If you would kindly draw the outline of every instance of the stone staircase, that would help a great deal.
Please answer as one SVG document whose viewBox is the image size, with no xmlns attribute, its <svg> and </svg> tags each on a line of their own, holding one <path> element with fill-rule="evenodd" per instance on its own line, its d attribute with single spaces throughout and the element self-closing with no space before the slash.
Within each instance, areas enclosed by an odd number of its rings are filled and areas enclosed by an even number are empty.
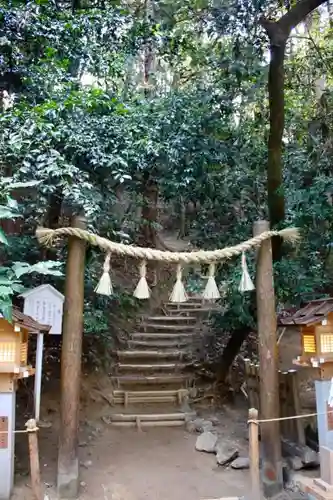
<svg viewBox="0 0 333 500">
<path fill-rule="evenodd" d="M 110 420 L 113 425 L 126 427 L 135 425 L 139 430 L 143 427 L 184 425 L 187 413 L 191 411 L 188 404 L 189 390 L 194 381 L 190 360 L 193 335 L 200 330 L 205 318 L 214 307 L 211 303 L 203 303 L 201 299 L 192 298 L 184 304 L 166 303 L 163 307 L 161 313 L 157 315 L 143 317 L 138 326 L 137 332 L 133 333 L 124 346 L 115 353 L 118 361 L 116 373 L 112 378 L 115 387 L 112 397 L 114 405 L 122 405 L 122 413 L 113 413 Z"/>
</svg>

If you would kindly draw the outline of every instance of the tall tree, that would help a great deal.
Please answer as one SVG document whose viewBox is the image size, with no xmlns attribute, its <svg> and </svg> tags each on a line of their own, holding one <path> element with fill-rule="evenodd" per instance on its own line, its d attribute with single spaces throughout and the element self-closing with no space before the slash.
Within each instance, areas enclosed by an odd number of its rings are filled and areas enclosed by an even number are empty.
<svg viewBox="0 0 333 500">
<path fill-rule="evenodd" d="M 261 24 L 265 29 L 269 38 L 270 44 L 270 59 L 268 85 L 270 120 L 270 128 L 268 144 L 267 184 L 268 196 L 268 205 L 270 220 L 273 227 L 284 221 L 285 217 L 285 197 L 283 192 L 282 140 L 284 131 L 285 115 L 284 88 L 285 79 L 284 60 L 285 62 L 286 45 L 292 29 L 304 20 L 313 11 L 321 5 L 327 0 L 301 0 L 291 7 L 288 1 L 288 11 L 277 21 L 273 21 L 264 17 L 261 20 Z M 281 256 L 281 243 L 280 239 L 276 239 L 273 243 L 273 254 L 275 260 L 279 260 Z"/>
</svg>

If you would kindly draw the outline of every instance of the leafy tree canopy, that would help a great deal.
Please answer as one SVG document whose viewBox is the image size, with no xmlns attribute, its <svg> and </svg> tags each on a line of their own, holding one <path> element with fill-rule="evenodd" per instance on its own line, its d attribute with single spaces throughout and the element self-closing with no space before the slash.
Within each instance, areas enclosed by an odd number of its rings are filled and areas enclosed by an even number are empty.
<svg viewBox="0 0 333 500">
<path fill-rule="evenodd" d="M 277 21 L 292 13 L 296 4 L 264 0 L 172 0 L 98 1 L 74 0 L 71 4 L 61 0 L 0 3 L 0 124 L 0 163 L 2 171 L 12 182 L 33 183 L 28 195 L 3 200 L 2 217 L 20 210 L 25 222 L 21 243 L 16 238 L 0 233 L 3 248 L 12 240 L 6 251 L 6 261 L 24 260 L 34 265 L 43 260 L 35 244 L 22 247 L 23 240 L 32 238 L 36 224 L 56 226 L 73 212 L 84 210 L 92 229 L 115 239 L 135 241 L 146 225 L 156 232 L 161 222 L 157 214 L 157 200 L 172 207 L 176 219 L 180 218 L 179 206 L 196 205 L 196 215 L 188 222 L 191 241 L 204 249 L 233 244 L 250 236 L 254 219 L 271 217 L 274 203 L 267 203 L 267 164 L 271 154 L 267 147 L 270 130 L 271 95 L 267 94 L 271 48 L 264 23 Z M 331 250 L 332 236 L 332 79 L 333 57 L 331 7 L 329 3 L 311 12 L 294 27 L 286 43 L 283 69 L 285 122 L 276 173 L 282 180 L 272 195 L 283 199 L 284 219 L 272 217 L 280 225 L 296 225 L 302 229 L 303 241 L 295 252 L 288 250 L 275 266 L 279 308 L 312 295 L 330 293 L 332 276 Z M 252 324 L 249 298 L 238 295 L 239 264 L 234 263 L 221 266 L 219 278 L 229 283 L 225 321 L 229 329 L 244 324 Z M 90 262 L 86 285 L 92 290 L 91 279 L 96 277 L 95 255 Z M 125 193 L 129 201 L 126 210 L 119 210 L 119 193 Z M 153 185 L 156 201 L 147 193 Z M 95 300 L 88 296 L 87 310 L 91 305 Z M 137 206 L 142 206 L 142 215 L 138 214 Z"/>
</svg>

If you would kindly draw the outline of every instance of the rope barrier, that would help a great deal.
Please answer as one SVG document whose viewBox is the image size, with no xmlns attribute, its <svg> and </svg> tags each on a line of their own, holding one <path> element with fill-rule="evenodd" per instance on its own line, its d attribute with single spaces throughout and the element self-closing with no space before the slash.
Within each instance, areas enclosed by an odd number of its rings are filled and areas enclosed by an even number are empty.
<svg viewBox="0 0 333 500">
<path fill-rule="evenodd" d="M 35 419 L 31 419 L 27 421 L 25 425 L 26 427 L 26 429 L 21 429 L 10 431 L 0 431 L 0 435 L 7 434 L 20 434 L 37 432 L 39 429 L 36 423 Z"/>
<path fill-rule="evenodd" d="M 203 250 L 187 252 L 179 252 L 163 251 L 150 248 L 128 245 L 114 242 L 83 229 L 72 227 L 54 229 L 40 228 L 36 230 L 36 235 L 39 242 L 47 246 L 52 246 L 60 237 L 73 236 L 86 241 L 93 246 L 96 246 L 105 251 L 117 254 L 121 256 L 126 256 L 148 261 L 164 261 L 172 263 L 209 263 L 224 260 L 240 254 L 252 248 L 260 246 L 264 241 L 276 236 L 279 236 L 285 240 L 293 243 L 300 239 L 298 228 L 289 228 L 278 231 L 267 231 L 234 246 L 215 250 Z"/>
<path fill-rule="evenodd" d="M 22 434 L 30 432 L 33 432 L 27 429 L 24 430 L 20 430 L 8 431 L 0 431 L 0 435 L 9 434 Z M 38 430 L 38 428 L 34 429 L 37 430 Z"/>
<path fill-rule="evenodd" d="M 307 414 L 297 415 L 284 417 L 265 419 L 250 419 L 246 422 L 249 424 L 252 423 L 258 425 L 261 423 L 271 422 L 282 421 L 293 420 L 297 419 L 308 418 L 316 416 L 320 416 L 324 415 L 331 414 L 333 413 L 333 410 L 325 412 L 317 413 L 316 412 Z"/>
</svg>

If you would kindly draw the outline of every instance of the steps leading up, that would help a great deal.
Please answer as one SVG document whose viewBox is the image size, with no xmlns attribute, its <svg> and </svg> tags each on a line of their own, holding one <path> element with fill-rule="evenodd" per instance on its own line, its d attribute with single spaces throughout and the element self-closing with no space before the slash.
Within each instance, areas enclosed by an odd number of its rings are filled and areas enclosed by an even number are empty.
<svg viewBox="0 0 333 500">
<path fill-rule="evenodd" d="M 211 309 L 211 304 L 203 304 L 201 299 L 192 299 L 185 304 L 166 303 L 163 308 L 164 314 L 151 315 L 143 317 L 137 331 L 133 333 L 127 341 L 115 353 L 118 362 L 116 375 L 111 378 L 115 386 L 112 396 L 113 404 L 122 405 L 124 412 L 114 414 L 110 417 L 112 425 L 126 427 L 135 426 L 139 429 L 154 426 L 177 426 L 184 425 L 186 414 L 176 408 L 180 408 L 183 403 L 187 403 L 189 394 L 188 389 L 193 380 L 193 375 L 189 372 L 190 364 L 185 362 L 186 356 L 191 350 L 193 335 L 200 330 L 204 317 Z M 164 406 L 163 412 L 160 406 Z"/>
</svg>

